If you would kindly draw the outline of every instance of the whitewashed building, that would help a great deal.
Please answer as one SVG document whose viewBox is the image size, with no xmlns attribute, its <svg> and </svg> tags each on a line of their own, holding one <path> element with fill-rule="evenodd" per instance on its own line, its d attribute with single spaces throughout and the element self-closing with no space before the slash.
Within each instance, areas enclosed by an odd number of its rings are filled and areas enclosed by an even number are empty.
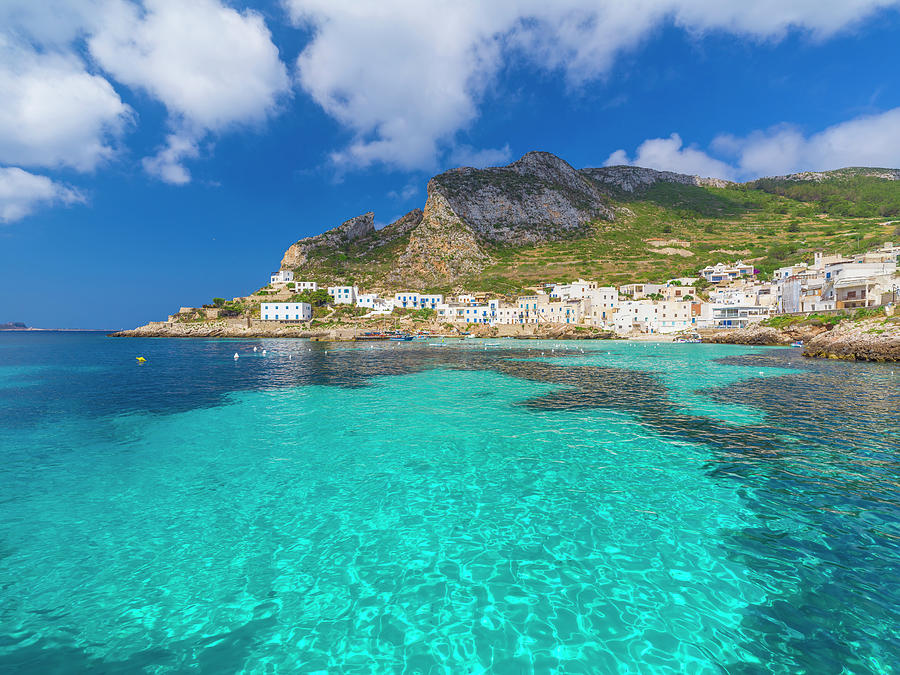
<svg viewBox="0 0 900 675">
<path fill-rule="evenodd" d="M 752 277 L 755 273 L 754 267 L 741 261 L 729 264 L 719 263 L 713 266 L 708 266 L 701 270 L 700 273 L 709 283 L 721 283 L 744 277 Z"/>
<path fill-rule="evenodd" d="M 328 287 L 327 292 L 332 298 L 335 304 L 348 304 L 355 305 L 358 294 L 358 288 L 355 286 L 335 286 L 331 287 Z"/>
<path fill-rule="evenodd" d="M 294 283 L 294 289 L 299 292 L 316 292 L 318 289 L 318 283 L 314 281 L 298 281 Z"/>
<path fill-rule="evenodd" d="M 411 309 L 417 309 L 419 306 L 419 302 L 420 294 L 416 292 L 403 291 L 395 294 L 394 299 L 394 304 L 396 308 Z"/>
<path fill-rule="evenodd" d="M 376 293 L 358 294 L 355 305 L 358 307 L 368 309 L 373 313 L 378 314 L 390 314 L 393 310 L 395 302 L 391 299 L 380 298 Z"/>
<path fill-rule="evenodd" d="M 293 281 L 294 275 L 292 271 L 288 270 L 281 270 L 271 275 L 270 280 L 271 285 L 283 285 Z"/>
<path fill-rule="evenodd" d="M 260 303 L 260 319 L 270 321 L 307 321 L 312 319 L 312 306 L 308 303 Z"/>
</svg>

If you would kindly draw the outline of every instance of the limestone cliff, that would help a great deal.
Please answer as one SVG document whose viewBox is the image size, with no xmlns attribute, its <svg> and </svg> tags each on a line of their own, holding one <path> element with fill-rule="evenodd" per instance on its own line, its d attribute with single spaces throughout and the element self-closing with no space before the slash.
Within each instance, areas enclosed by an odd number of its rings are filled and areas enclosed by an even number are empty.
<svg viewBox="0 0 900 675">
<path fill-rule="evenodd" d="M 590 223 L 599 219 L 614 220 L 614 213 L 607 196 L 593 183 L 560 158 L 545 152 L 530 152 L 509 166 L 481 169 L 466 167 L 450 170 L 433 178 L 428 185 L 428 194 L 440 193 L 454 213 L 472 228 L 473 232 L 483 241 L 498 244 L 544 242 L 584 232 Z"/>
<path fill-rule="evenodd" d="M 354 241 L 375 234 L 374 219 L 374 213 L 369 212 L 350 219 L 338 226 L 322 234 L 300 240 L 287 249 L 281 263 L 281 269 L 292 269 L 306 264 L 309 259 L 310 252 L 318 248 L 338 248 Z"/>
<path fill-rule="evenodd" d="M 688 175 L 633 166 L 618 165 L 599 168 L 583 168 L 580 173 L 601 185 L 632 193 L 652 186 L 657 183 L 676 183 L 676 184 L 723 188 L 734 184 L 729 181 L 717 178 L 706 178 L 694 175 Z"/>
<path fill-rule="evenodd" d="M 414 290 L 418 290 L 441 285 L 479 271 L 493 260 L 483 251 L 472 229 L 452 208 L 442 193 L 436 190 L 429 192 L 421 222 L 412 232 L 406 248 L 398 258 L 387 279 L 389 284 L 399 284 Z"/>
<path fill-rule="evenodd" d="M 841 169 L 826 171 L 808 171 L 785 175 L 771 177 L 763 180 L 801 182 L 809 181 L 818 183 L 824 181 L 846 179 L 861 176 L 885 180 L 900 181 L 900 170 L 887 168 L 857 167 L 848 167 Z M 756 183 L 751 181 L 750 185 Z"/>
<path fill-rule="evenodd" d="M 328 282 L 360 283 L 375 289 L 392 287 L 421 288 L 454 285 L 460 280 L 475 275 L 493 262 L 492 251 L 497 248 L 536 245 L 591 235 L 597 222 L 616 220 L 615 197 L 624 193 L 639 193 L 660 182 L 706 187 L 726 187 L 727 181 L 626 166 L 577 170 L 563 160 L 547 152 L 530 152 L 508 166 L 479 169 L 466 166 L 444 172 L 429 180 L 424 211 L 417 209 L 379 231 L 375 229 L 373 213 L 367 213 L 347 221 L 326 233 L 300 240 L 288 249 L 281 262 L 281 267 Z"/>
</svg>

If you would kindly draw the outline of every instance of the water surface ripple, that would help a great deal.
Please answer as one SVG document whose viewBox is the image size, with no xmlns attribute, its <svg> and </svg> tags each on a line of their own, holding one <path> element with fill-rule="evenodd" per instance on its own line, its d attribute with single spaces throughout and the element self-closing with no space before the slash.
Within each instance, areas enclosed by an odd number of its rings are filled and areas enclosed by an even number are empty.
<svg viewBox="0 0 900 675">
<path fill-rule="evenodd" d="M 900 425 L 900 367 L 805 360 L 795 350 L 726 346 L 593 342 L 465 341 L 436 348 L 426 344 L 326 345 L 297 340 L 116 340 L 89 334 L 0 334 L 0 672 L 43 672 L 774 673 L 891 673 L 900 669 Z"/>
</svg>

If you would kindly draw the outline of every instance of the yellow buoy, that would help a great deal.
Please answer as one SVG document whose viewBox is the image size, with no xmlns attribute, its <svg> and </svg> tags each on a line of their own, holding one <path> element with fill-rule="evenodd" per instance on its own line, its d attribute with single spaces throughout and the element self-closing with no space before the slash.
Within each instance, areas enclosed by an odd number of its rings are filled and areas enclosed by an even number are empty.
<svg viewBox="0 0 900 675">
<path fill-rule="evenodd" d="M 137 356 L 139 357 L 136 357 L 136 361 L 140 362 L 141 363 L 145 362 L 147 360 L 143 357 L 141 356 Z"/>
</svg>

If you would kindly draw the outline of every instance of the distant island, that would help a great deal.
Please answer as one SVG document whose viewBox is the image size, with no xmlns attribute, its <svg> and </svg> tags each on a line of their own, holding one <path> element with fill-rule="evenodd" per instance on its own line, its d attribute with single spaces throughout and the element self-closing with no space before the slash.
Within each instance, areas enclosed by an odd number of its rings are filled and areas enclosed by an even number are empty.
<svg viewBox="0 0 900 675">
<path fill-rule="evenodd" d="M 4 323 L 0 323 L 0 330 L 27 330 L 30 328 L 23 322 L 8 322 Z"/>
</svg>

